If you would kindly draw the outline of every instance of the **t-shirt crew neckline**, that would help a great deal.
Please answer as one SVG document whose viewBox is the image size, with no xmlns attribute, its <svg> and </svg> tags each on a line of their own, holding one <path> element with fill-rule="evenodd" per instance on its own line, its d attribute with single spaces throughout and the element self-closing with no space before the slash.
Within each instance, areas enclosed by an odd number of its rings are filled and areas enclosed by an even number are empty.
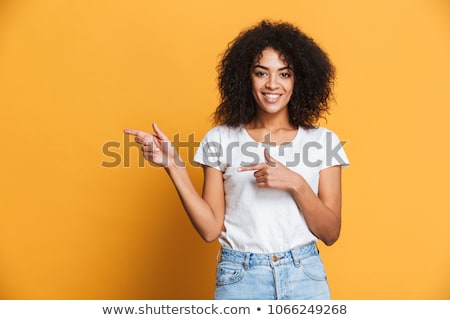
<svg viewBox="0 0 450 320">
<path fill-rule="evenodd" d="M 302 127 L 300 125 L 297 130 L 297 132 L 293 139 L 290 141 L 283 142 L 282 144 L 277 144 L 274 146 L 278 147 L 281 145 L 293 143 L 299 140 L 299 139 L 301 135 L 301 131 L 303 131 Z M 250 135 L 245 126 L 246 125 L 241 125 L 241 127 L 246 136 L 250 141 L 260 144 L 264 144 L 264 142 L 257 141 Z"/>
</svg>

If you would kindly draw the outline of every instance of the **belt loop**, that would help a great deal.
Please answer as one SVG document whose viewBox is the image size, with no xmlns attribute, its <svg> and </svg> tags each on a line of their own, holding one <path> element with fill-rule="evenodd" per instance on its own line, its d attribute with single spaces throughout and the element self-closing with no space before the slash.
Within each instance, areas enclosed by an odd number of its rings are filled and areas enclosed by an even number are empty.
<svg viewBox="0 0 450 320">
<path fill-rule="evenodd" d="M 296 267 L 299 267 L 301 262 L 299 257 L 298 257 L 297 253 L 295 249 L 291 250 L 290 251 L 290 252 L 292 256 L 293 262 Z"/>
<path fill-rule="evenodd" d="M 247 270 L 249 269 L 249 262 L 251 253 L 250 252 L 246 252 L 245 255 L 244 265 L 244 269 Z"/>
</svg>

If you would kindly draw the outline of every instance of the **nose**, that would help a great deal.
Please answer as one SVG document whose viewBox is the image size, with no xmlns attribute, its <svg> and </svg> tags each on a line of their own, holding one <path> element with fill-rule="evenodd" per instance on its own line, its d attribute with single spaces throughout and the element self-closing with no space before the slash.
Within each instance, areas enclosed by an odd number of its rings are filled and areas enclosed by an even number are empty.
<svg viewBox="0 0 450 320">
<path fill-rule="evenodd" d="M 270 75 L 267 79 L 266 84 L 265 82 L 265 87 L 272 90 L 276 89 L 280 86 L 279 85 L 277 81 L 276 76 L 272 75 Z"/>
</svg>

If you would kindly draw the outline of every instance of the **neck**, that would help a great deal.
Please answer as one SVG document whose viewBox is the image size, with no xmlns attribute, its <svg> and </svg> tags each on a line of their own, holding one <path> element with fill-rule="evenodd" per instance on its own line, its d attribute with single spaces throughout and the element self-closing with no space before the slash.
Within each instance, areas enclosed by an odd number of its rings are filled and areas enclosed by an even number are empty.
<svg viewBox="0 0 450 320">
<path fill-rule="evenodd" d="M 296 129 L 290 124 L 289 119 L 287 114 L 276 114 L 278 115 L 270 114 L 263 114 L 259 113 L 249 124 L 248 128 L 262 128 L 266 129 L 271 132 L 274 132 L 281 129 Z"/>
</svg>

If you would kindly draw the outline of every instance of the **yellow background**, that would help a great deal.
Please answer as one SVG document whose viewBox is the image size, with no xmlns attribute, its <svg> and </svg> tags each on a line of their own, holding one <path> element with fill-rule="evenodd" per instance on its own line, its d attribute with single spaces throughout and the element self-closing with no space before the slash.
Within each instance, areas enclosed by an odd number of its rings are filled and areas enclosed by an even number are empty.
<svg viewBox="0 0 450 320">
<path fill-rule="evenodd" d="M 153 120 L 172 138 L 178 133 L 183 142 L 192 133 L 198 141 L 210 127 L 209 117 L 217 104 L 216 65 L 228 42 L 241 30 L 264 18 L 281 19 L 297 24 L 326 50 L 337 67 L 336 102 L 326 124 L 348 143 L 344 145 L 352 165 L 343 174 L 343 226 L 341 238 L 333 247 L 321 247 L 334 299 L 450 299 L 450 194 L 449 190 L 450 42 L 450 4 L 448 0 L 399 0 L 355 1 L 346 0 L 224 1 L 76 0 L 2 0 L 0 4 L 0 115 L 1 122 L 0 281 L 0 299 L 211 299 L 213 292 L 217 243 L 205 244 L 191 226 L 164 170 L 138 164 L 138 148 L 131 147 L 128 167 L 124 166 L 123 127 L 150 130 Z M 115 160 L 103 152 L 103 145 L 116 141 L 121 147 L 108 149 L 121 157 L 121 165 L 108 169 L 101 164 Z M 195 185 L 201 191 L 201 169 L 188 167 Z M 184 148 L 182 152 L 186 158 L 194 156 Z"/>
</svg>

